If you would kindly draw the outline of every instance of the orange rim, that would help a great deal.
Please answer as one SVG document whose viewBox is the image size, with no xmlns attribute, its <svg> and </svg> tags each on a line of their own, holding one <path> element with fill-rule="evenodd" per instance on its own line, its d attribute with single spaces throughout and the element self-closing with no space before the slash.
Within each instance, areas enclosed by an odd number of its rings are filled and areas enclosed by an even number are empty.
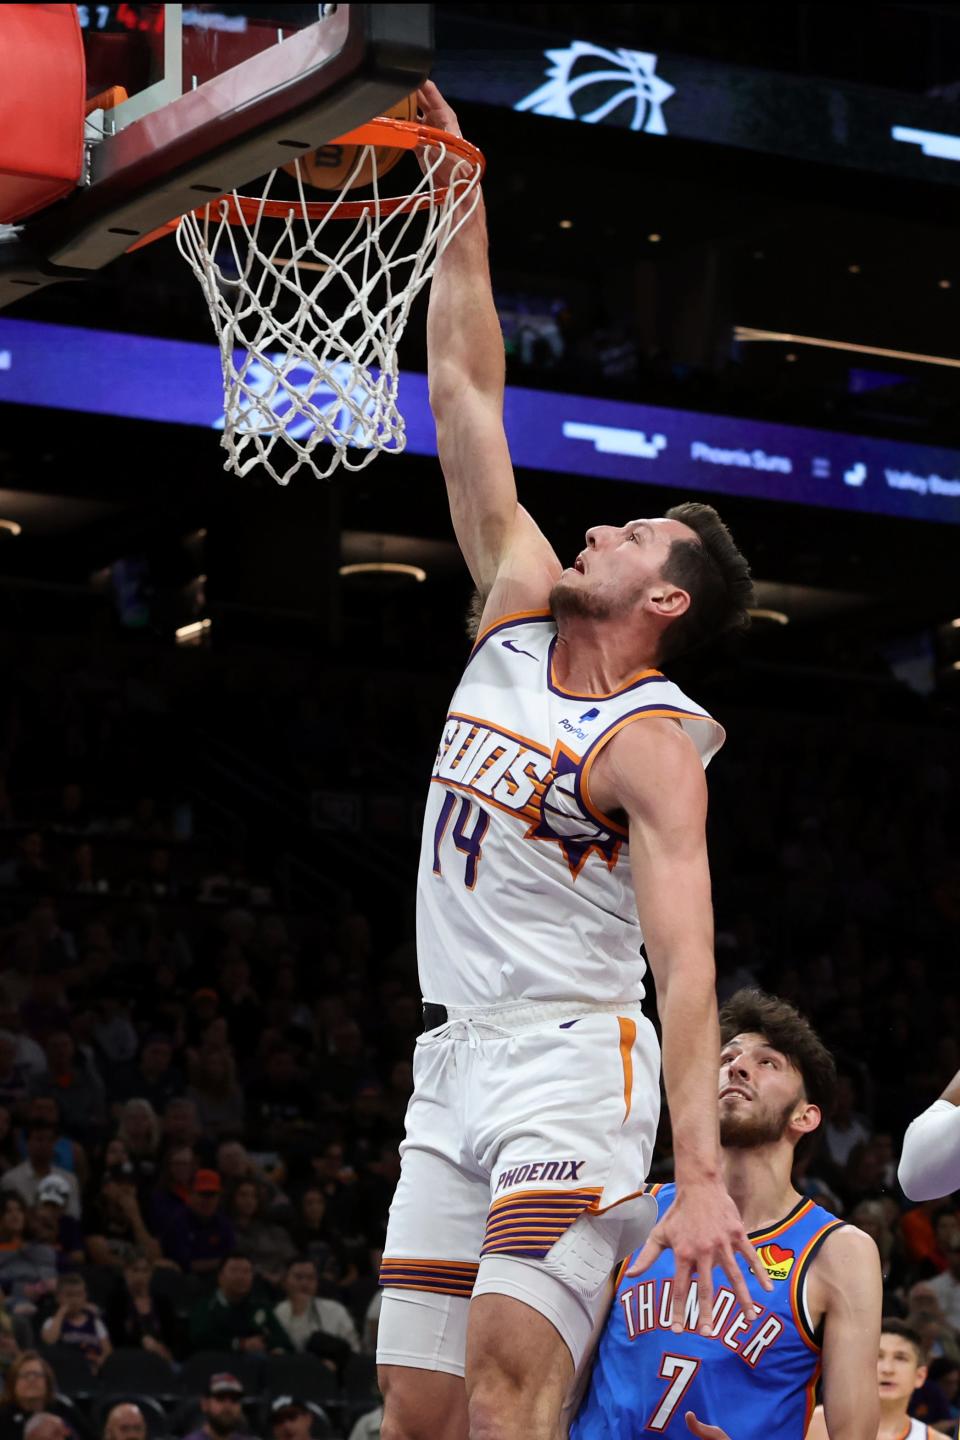
<svg viewBox="0 0 960 1440">
<path fill-rule="evenodd" d="M 253 222 L 260 216 L 281 220 L 292 214 L 303 220 L 320 220 L 333 213 L 335 219 L 358 220 L 372 207 L 371 199 L 348 201 L 313 201 L 267 200 L 253 196 L 225 195 L 208 201 L 189 213 L 199 218 L 214 208 L 217 221 L 224 220 L 233 225 Z M 328 143 L 382 146 L 412 150 L 440 144 L 459 158 L 470 163 L 482 179 L 485 169 L 485 158 L 480 150 L 460 136 L 416 122 L 386 117 L 378 117 Z M 379 197 L 379 214 L 386 216 L 402 211 L 430 207 L 445 201 L 450 187 L 440 186 L 430 192 L 415 196 Z M 175 231 L 182 217 L 178 215 L 130 245 L 125 253 L 131 253 Z M 226 213 L 220 214 L 221 202 L 227 203 Z"/>
</svg>

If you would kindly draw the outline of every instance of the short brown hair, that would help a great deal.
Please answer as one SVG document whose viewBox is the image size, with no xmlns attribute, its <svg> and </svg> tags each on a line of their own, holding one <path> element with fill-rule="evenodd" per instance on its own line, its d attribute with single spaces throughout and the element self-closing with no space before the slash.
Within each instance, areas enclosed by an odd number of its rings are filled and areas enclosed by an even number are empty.
<svg viewBox="0 0 960 1440">
<path fill-rule="evenodd" d="M 699 502 L 687 502 L 668 509 L 666 518 L 681 522 L 696 533 L 697 540 L 674 540 L 662 570 L 663 578 L 687 591 L 690 597 L 689 608 L 662 633 L 658 659 L 669 660 L 705 644 L 724 633 L 749 626 L 748 607 L 752 604 L 754 596 L 749 564 L 737 547 L 729 530 L 713 507 Z"/>
<path fill-rule="evenodd" d="M 908 1323 L 896 1317 L 883 1316 L 881 1323 L 881 1336 L 885 1334 L 892 1334 L 905 1340 L 913 1346 L 916 1352 L 919 1365 L 926 1365 L 928 1357 L 927 1347 L 919 1333 Z"/>
<path fill-rule="evenodd" d="M 788 1002 L 757 989 L 744 988 L 736 992 L 720 1009 L 719 1016 L 722 1047 L 740 1033 L 754 1033 L 762 1035 L 772 1047 L 785 1056 L 801 1074 L 805 1098 L 820 1109 L 822 1120 L 826 1121 L 832 1109 L 837 1074 L 835 1061 L 807 1019 Z M 799 1156 L 813 1145 L 815 1137 L 811 1134 L 802 1137 L 795 1149 Z"/>
<path fill-rule="evenodd" d="M 12 1362 L 6 1373 L 0 1403 L 6 1406 L 15 1406 L 16 1385 L 21 1371 L 28 1363 L 37 1362 L 43 1371 L 47 1386 L 45 1397 L 41 1408 L 47 1408 L 52 1402 L 56 1393 L 56 1382 L 53 1370 L 49 1363 L 35 1350 L 25 1350 Z"/>
</svg>

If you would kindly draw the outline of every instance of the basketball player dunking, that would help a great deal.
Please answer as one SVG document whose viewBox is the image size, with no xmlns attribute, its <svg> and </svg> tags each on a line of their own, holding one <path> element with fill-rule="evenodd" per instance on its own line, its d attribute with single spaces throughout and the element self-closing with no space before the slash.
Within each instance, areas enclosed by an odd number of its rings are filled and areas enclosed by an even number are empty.
<svg viewBox="0 0 960 1440">
<path fill-rule="evenodd" d="M 748 1319 L 755 1311 L 737 1255 L 771 1288 L 721 1176 L 716 1079 L 719 1061 L 703 768 L 724 740 L 720 725 L 660 673 L 659 663 L 743 621 L 752 590 L 746 562 L 710 506 L 681 505 L 664 516 L 595 527 L 567 570 L 518 500 L 503 426 L 504 348 L 492 296 L 482 206 L 451 241 L 433 278 L 427 325 L 430 395 L 455 532 L 484 605 L 481 630 L 443 727 L 425 817 L 418 887 L 418 954 L 425 1015 L 381 1274 L 384 1292 L 378 1342 L 386 1440 L 554 1440 L 576 1369 L 588 1353 L 615 1263 L 647 1239 L 647 1260 L 671 1247 L 682 1294 L 696 1273 L 701 1315 L 711 1314 L 717 1265 Z M 642 1012 L 643 944 L 655 978 L 663 1035 L 663 1068 L 674 1139 L 676 1196 L 662 1220 L 644 1188 L 658 1120 L 660 1058 L 653 1028 Z M 456 117 L 432 84 L 418 97 L 426 123 L 456 131 Z"/>
<path fill-rule="evenodd" d="M 798 1148 L 810 1145 L 832 1102 L 836 1077 L 834 1061 L 808 1023 L 788 1002 L 746 989 L 733 996 L 719 1013 L 722 1045 L 719 1078 L 720 1136 L 725 1180 L 774 1287 L 766 1295 L 752 1274 L 745 1277 L 761 1313 L 751 1325 L 720 1277 L 708 1335 L 702 1335 L 695 1288 L 676 1288 L 673 1254 L 664 1251 L 647 1267 L 641 1254 L 625 1263 L 612 1286 L 613 1296 L 583 1403 L 571 1430 L 572 1440 L 628 1440 L 641 1434 L 688 1440 L 690 1428 L 704 1440 L 721 1440 L 707 1428 L 721 1426 L 736 1440 L 802 1440 L 810 1422 L 821 1367 L 823 1398 L 818 1440 L 879 1440 L 876 1361 L 883 1291 L 875 1241 L 799 1194 L 790 1181 Z M 674 1185 L 652 1186 L 661 1216 L 674 1204 Z M 669 1333 L 675 1311 L 683 1315 L 683 1336 Z M 903 1436 L 881 1430 L 880 1440 L 906 1440 Z"/>
</svg>

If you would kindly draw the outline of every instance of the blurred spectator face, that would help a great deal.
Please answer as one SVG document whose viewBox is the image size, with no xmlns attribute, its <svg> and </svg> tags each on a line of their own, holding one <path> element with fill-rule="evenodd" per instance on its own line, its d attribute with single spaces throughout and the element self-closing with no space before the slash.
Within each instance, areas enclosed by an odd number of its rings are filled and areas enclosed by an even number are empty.
<svg viewBox="0 0 960 1440">
<path fill-rule="evenodd" d="M 372 1085 L 363 1087 L 357 1094 L 353 1100 L 352 1109 L 355 1116 L 360 1122 L 366 1122 L 377 1118 L 381 1112 L 381 1105 L 382 1093 L 379 1086 Z"/>
<path fill-rule="evenodd" d="M 28 1440 L 66 1440 L 70 1433 L 64 1421 L 56 1415 L 41 1413 L 28 1422 L 29 1428 Z M 24 1435 L 27 1436 L 27 1426 L 24 1426 Z"/>
<path fill-rule="evenodd" d="M 224 1086 L 230 1078 L 230 1065 L 228 1053 L 223 1049 L 212 1049 L 204 1054 L 200 1068 L 198 1078 L 209 1086 L 217 1088 Z"/>
<path fill-rule="evenodd" d="M 233 1256 L 224 1263 L 219 1274 L 219 1288 L 229 1303 L 238 1303 L 243 1300 L 250 1294 L 253 1284 L 254 1273 L 251 1261 L 245 1257 Z"/>
<path fill-rule="evenodd" d="M 189 1205 L 201 1218 L 211 1218 L 217 1213 L 220 1205 L 221 1193 L 219 1186 L 219 1178 L 216 1173 L 200 1170 L 195 1174 L 189 1196 Z"/>
<path fill-rule="evenodd" d="M 363 1052 L 363 1037 L 359 1025 L 348 1019 L 337 1024 L 331 1034 L 331 1050 L 339 1058 L 347 1060 L 354 1060 L 362 1058 Z"/>
<path fill-rule="evenodd" d="M 168 1104 L 164 1113 L 163 1124 L 164 1132 L 169 1142 L 181 1145 L 192 1145 L 199 1137 L 201 1133 L 196 1107 L 192 1101 L 185 1099 L 173 1099 Z"/>
<path fill-rule="evenodd" d="M 83 1310 L 87 1303 L 87 1293 L 85 1281 L 80 1276 L 63 1276 L 58 1284 L 56 1292 L 58 1303 L 66 1308 L 68 1314 L 74 1315 Z"/>
<path fill-rule="evenodd" d="M 321 1180 L 337 1180 L 344 1168 L 344 1162 L 345 1156 L 343 1146 L 337 1142 L 332 1142 L 323 1148 L 320 1155 L 313 1158 L 312 1164 L 315 1172 Z"/>
<path fill-rule="evenodd" d="M 153 1269 L 150 1261 L 143 1256 L 135 1256 L 124 1266 L 124 1277 L 127 1288 L 131 1295 L 142 1296 L 149 1293 Z"/>
<path fill-rule="evenodd" d="M 953 1213 L 942 1213 L 936 1218 L 934 1227 L 936 1241 L 941 1253 L 946 1254 L 956 1245 L 960 1243 L 960 1224 Z"/>
<path fill-rule="evenodd" d="M 241 1141 L 223 1141 L 217 1149 L 217 1167 L 221 1175 L 227 1180 L 235 1180 L 249 1173 L 251 1169 L 251 1162 L 247 1151 Z"/>
<path fill-rule="evenodd" d="M 140 1068 L 145 1078 L 154 1081 L 162 1077 L 170 1067 L 172 1059 L 172 1047 L 169 1041 L 161 1037 L 153 1037 L 145 1044 L 141 1055 Z"/>
<path fill-rule="evenodd" d="M 35 1125 L 29 1130 L 26 1141 L 27 1155 L 34 1169 L 48 1170 L 52 1163 L 56 1139 L 56 1134 L 53 1126 L 41 1125 Z"/>
<path fill-rule="evenodd" d="M 257 1185 L 252 1182 L 244 1182 L 238 1185 L 234 1193 L 232 1207 L 234 1216 L 241 1221 L 246 1221 L 255 1218 L 259 1209 L 259 1199 Z"/>
<path fill-rule="evenodd" d="M 285 1279 L 285 1290 L 288 1298 L 292 1300 L 296 1297 L 304 1298 L 312 1298 L 316 1296 L 318 1286 L 317 1273 L 315 1267 L 311 1262 L 303 1261 L 297 1261 L 290 1265 L 287 1271 Z"/>
<path fill-rule="evenodd" d="M 168 1177 L 173 1187 L 184 1190 L 189 1189 L 196 1168 L 196 1156 L 191 1146 L 178 1146 L 168 1151 L 167 1166 Z"/>
<path fill-rule="evenodd" d="M 890 1404 L 901 1402 L 906 1405 L 912 1397 L 914 1390 L 926 1380 L 927 1367 L 921 1363 L 916 1347 L 906 1338 L 898 1335 L 881 1333 L 877 1370 L 878 1383 L 881 1401 Z"/>
<path fill-rule="evenodd" d="M 848 1075 L 840 1074 L 837 1079 L 832 1116 L 832 1120 L 843 1122 L 850 1118 L 854 1108 L 855 1096 L 852 1079 Z"/>
<path fill-rule="evenodd" d="M 229 1031 L 226 1019 L 218 1016 L 210 1021 L 202 1035 L 202 1047 L 204 1051 L 218 1048 L 223 1049 L 227 1048 L 230 1042 Z"/>
<path fill-rule="evenodd" d="M 42 863 L 44 844 L 42 834 L 38 831 L 32 831 L 22 837 L 19 847 L 23 856 L 29 863 Z"/>
<path fill-rule="evenodd" d="M 154 1124 L 155 1118 L 149 1102 L 133 1099 L 125 1105 L 122 1114 L 122 1127 L 129 1142 L 135 1149 L 146 1149 L 152 1144 L 154 1133 Z"/>
<path fill-rule="evenodd" d="M 5 1240 L 9 1242 L 23 1237 L 26 1227 L 26 1208 L 18 1196 L 7 1194 L 3 1198 L 0 1204 L 0 1232 Z"/>
<path fill-rule="evenodd" d="M 60 1112 L 57 1100 L 51 1096 L 36 1096 L 29 1103 L 27 1113 L 27 1124 L 37 1123 L 47 1125 L 58 1131 L 60 1126 Z"/>
<path fill-rule="evenodd" d="M 17 1372 L 13 1388 L 14 1400 L 19 1409 L 29 1412 L 35 1412 L 43 1408 L 52 1400 L 52 1386 L 43 1363 L 38 1356 L 30 1359 L 24 1359 Z"/>
<path fill-rule="evenodd" d="M 325 1216 L 326 1204 L 326 1198 L 321 1190 L 313 1188 L 306 1191 L 303 1196 L 301 1204 L 303 1218 L 306 1224 L 313 1228 L 319 1228 L 322 1224 Z"/>
<path fill-rule="evenodd" d="M 223 988 L 228 994 L 234 992 L 243 990 L 249 986 L 250 976 L 250 967 L 242 954 L 228 952 L 220 967 L 220 981 Z"/>
<path fill-rule="evenodd" d="M 270 1055 L 266 1064 L 266 1071 L 267 1077 L 272 1084 L 278 1087 L 283 1087 L 292 1084 L 297 1077 L 296 1065 L 292 1054 L 285 1050 L 279 1050 Z"/>
<path fill-rule="evenodd" d="M 291 1405 L 272 1416 L 273 1435 L 275 1440 L 309 1440 L 313 1416 L 303 1406 Z"/>
<path fill-rule="evenodd" d="M 941 1306 L 934 1291 L 924 1282 L 918 1282 L 909 1290 L 908 1301 L 910 1315 L 919 1319 L 923 1317 L 931 1317 L 939 1321 L 942 1316 Z"/>
<path fill-rule="evenodd" d="M 71 1036 L 66 1032 L 55 1032 L 50 1036 L 45 1047 L 48 1067 L 52 1075 L 66 1075 L 72 1070 L 75 1048 Z"/>
<path fill-rule="evenodd" d="M 130 1162 L 130 1157 L 124 1141 L 118 1137 L 113 1137 L 107 1144 L 104 1154 L 105 1170 L 110 1170 Z"/>
<path fill-rule="evenodd" d="M 114 1406 L 109 1413 L 104 1428 L 104 1440 L 146 1440 L 147 1428 L 143 1415 L 138 1406 L 130 1402 Z"/>
<path fill-rule="evenodd" d="M 243 1429 L 244 1421 L 241 1396 L 226 1392 L 204 1397 L 201 1402 L 201 1407 L 211 1431 L 218 1436 L 228 1436 Z"/>
</svg>

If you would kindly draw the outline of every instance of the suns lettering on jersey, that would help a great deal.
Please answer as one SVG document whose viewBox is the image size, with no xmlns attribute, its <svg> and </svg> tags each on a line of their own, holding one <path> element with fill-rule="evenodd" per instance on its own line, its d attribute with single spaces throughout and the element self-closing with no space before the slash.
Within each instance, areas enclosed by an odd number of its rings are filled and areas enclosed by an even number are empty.
<svg viewBox="0 0 960 1440">
<path fill-rule="evenodd" d="M 591 853 L 599 856 L 611 871 L 615 866 L 623 843 L 585 813 L 578 796 L 580 758 L 559 741 L 551 752 L 531 740 L 499 729 L 477 718 L 452 713 L 447 718 L 432 774 L 435 782 L 474 796 L 527 823 L 524 838 L 558 845 L 574 879 L 578 876 Z"/>
<path fill-rule="evenodd" d="M 784 1331 L 784 1324 L 777 1315 L 760 1313 L 752 1322 L 747 1320 L 731 1289 L 723 1287 L 716 1293 L 711 1314 L 712 1326 L 706 1338 L 718 1341 L 736 1354 L 750 1366 L 755 1367 Z M 672 1280 L 668 1279 L 642 1281 L 622 1292 L 619 1297 L 622 1319 L 628 1339 L 632 1341 L 656 1329 L 669 1331 L 673 1321 Z M 696 1281 L 691 1281 L 683 1308 L 683 1328 L 691 1332 L 699 1332 L 700 1308 Z"/>
</svg>

